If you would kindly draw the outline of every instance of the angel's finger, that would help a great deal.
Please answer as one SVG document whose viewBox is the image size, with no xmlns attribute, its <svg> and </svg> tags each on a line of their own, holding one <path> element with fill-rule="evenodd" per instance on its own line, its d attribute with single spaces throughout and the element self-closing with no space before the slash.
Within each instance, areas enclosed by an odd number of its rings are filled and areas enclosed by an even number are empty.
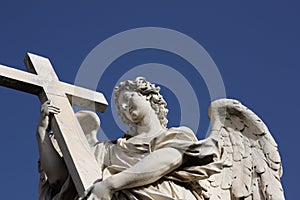
<svg viewBox="0 0 300 200">
<path fill-rule="evenodd" d="M 60 110 L 53 108 L 49 108 L 48 111 L 49 113 L 56 114 L 60 113 Z"/>
<path fill-rule="evenodd" d="M 92 193 L 93 188 L 94 190 L 94 185 L 90 186 L 84 193 L 84 197 L 87 197 L 87 199 L 95 199 L 93 197 L 94 195 Z"/>
<path fill-rule="evenodd" d="M 50 99 L 46 101 L 42 104 L 42 107 L 44 107 L 51 104 L 51 100 Z"/>
<path fill-rule="evenodd" d="M 60 108 L 54 105 L 50 105 L 49 104 L 48 109 L 51 109 L 60 110 Z"/>
<path fill-rule="evenodd" d="M 90 197 L 88 198 L 88 200 L 100 200 L 99 198 L 97 198 L 97 196 L 93 194 L 90 195 Z M 101 198 L 102 199 L 102 198 Z"/>
<path fill-rule="evenodd" d="M 51 103 L 51 100 L 48 100 L 42 104 L 41 107 L 40 111 L 42 112 L 42 110 L 47 108 Z"/>
<path fill-rule="evenodd" d="M 60 113 L 61 112 L 51 110 L 47 112 L 50 113 L 47 115 L 51 114 L 55 114 L 55 115 Z"/>
</svg>

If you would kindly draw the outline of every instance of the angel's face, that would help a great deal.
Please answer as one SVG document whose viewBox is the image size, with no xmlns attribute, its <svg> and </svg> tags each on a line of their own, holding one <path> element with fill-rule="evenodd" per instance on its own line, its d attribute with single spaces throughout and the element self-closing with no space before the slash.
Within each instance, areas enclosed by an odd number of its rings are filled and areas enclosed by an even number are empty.
<svg viewBox="0 0 300 200">
<path fill-rule="evenodd" d="M 125 115 L 127 119 L 136 124 L 140 123 L 147 114 L 149 111 L 149 109 L 152 109 L 150 102 L 147 100 L 145 96 L 137 92 L 128 90 L 123 90 L 122 92 L 121 90 L 118 100 L 118 104 L 120 105 L 122 114 L 124 114 Z"/>
</svg>

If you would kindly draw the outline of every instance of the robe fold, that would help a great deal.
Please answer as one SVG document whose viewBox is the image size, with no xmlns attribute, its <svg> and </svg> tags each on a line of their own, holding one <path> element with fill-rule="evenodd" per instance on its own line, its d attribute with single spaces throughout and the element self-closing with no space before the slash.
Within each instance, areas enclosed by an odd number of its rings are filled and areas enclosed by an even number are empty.
<svg viewBox="0 0 300 200">
<path fill-rule="evenodd" d="M 131 167 L 141 160 L 146 156 L 159 149 L 166 148 L 174 148 L 180 151 L 183 157 L 183 164 L 157 181 L 153 183 L 144 186 L 118 191 L 114 193 L 112 200 L 172 200 L 176 199 L 191 200 L 195 200 L 202 199 L 201 188 L 197 181 L 208 178 L 210 175 L 221 172 L 222 163 L 218 159 L 218 152 L 217 142 L 212 139 L 207 139 L 198 141 L 194 134 L 189 128 L 183 127 L 170 128 L 159 134 L 147 142 L 142 142 L 134 137 L 129 138 L 125 137 L 121 138 L 114 142 L 108 141 L 97 143 L 92 150 L 99 165 L 99 169 L 102 173 L 103 180 L 113 175 L 121 172 Z M 61 190 L 55 193 L 47 183 L 45 179 L 40 185 L 39 199 L 74 199 L 74 195 L 70 195 L 75 189 L 69 177 Z M 58 198 L 66 193 L 71 196 L 69 198 Z M 158 168 L 152 170 L 159 170 L 159 165 Z"/>
</svg>

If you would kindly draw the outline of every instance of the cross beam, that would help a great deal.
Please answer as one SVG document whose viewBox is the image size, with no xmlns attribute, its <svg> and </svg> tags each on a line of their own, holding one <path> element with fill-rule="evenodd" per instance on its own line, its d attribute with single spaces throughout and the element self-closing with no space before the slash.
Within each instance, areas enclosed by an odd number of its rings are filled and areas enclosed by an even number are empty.
<svg viewBox="0 0 300 200">
<path fill-rule="evenodd" d="M 29 53 L 27 53 L 25 60 L 25 65 L 30 73 L 5 66 L 0 65 L 0 86 L 3 86 L 29 93 L 37 95 L 42 103 L 50 99 L 53 104 L 61 109 L 61 113 L 54 115 L 52 122 L 52 128 L 61 150 L 66 164 L 73 181 L 80 196 L 84 196 L 84 191 L 90 187 L 94 181 L 101 177 L 101 173 L 98 167 L 98 165 L 92 153 L 82 130 L 74 114 L 71 104 L 85 108 L 94 109 L 97 111 L 104 112 L 108 104 L 103 94 L 59 81 L 59 80 L 48 58 L 43 57 Z"/>
</svg>

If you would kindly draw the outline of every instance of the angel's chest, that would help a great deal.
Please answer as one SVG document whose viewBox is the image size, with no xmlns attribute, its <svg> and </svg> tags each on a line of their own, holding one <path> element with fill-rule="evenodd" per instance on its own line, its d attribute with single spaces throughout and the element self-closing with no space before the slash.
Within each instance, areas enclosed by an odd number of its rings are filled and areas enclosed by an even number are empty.
<svg viewBox="0 0 300 200">
<path fill-rule="evenodd" d="M 110 155 L 110 159 L 111 165 L 116 165 L 124 167 L 130 167 L 134 165 L 141 160 L 146 156 L 149 155 L 149 148 L 148 146 L 138 145 L 134 145 L 129 144 L 125 145 L 117 145 L 112 148 L 111 147 Z"/>
</svg>

